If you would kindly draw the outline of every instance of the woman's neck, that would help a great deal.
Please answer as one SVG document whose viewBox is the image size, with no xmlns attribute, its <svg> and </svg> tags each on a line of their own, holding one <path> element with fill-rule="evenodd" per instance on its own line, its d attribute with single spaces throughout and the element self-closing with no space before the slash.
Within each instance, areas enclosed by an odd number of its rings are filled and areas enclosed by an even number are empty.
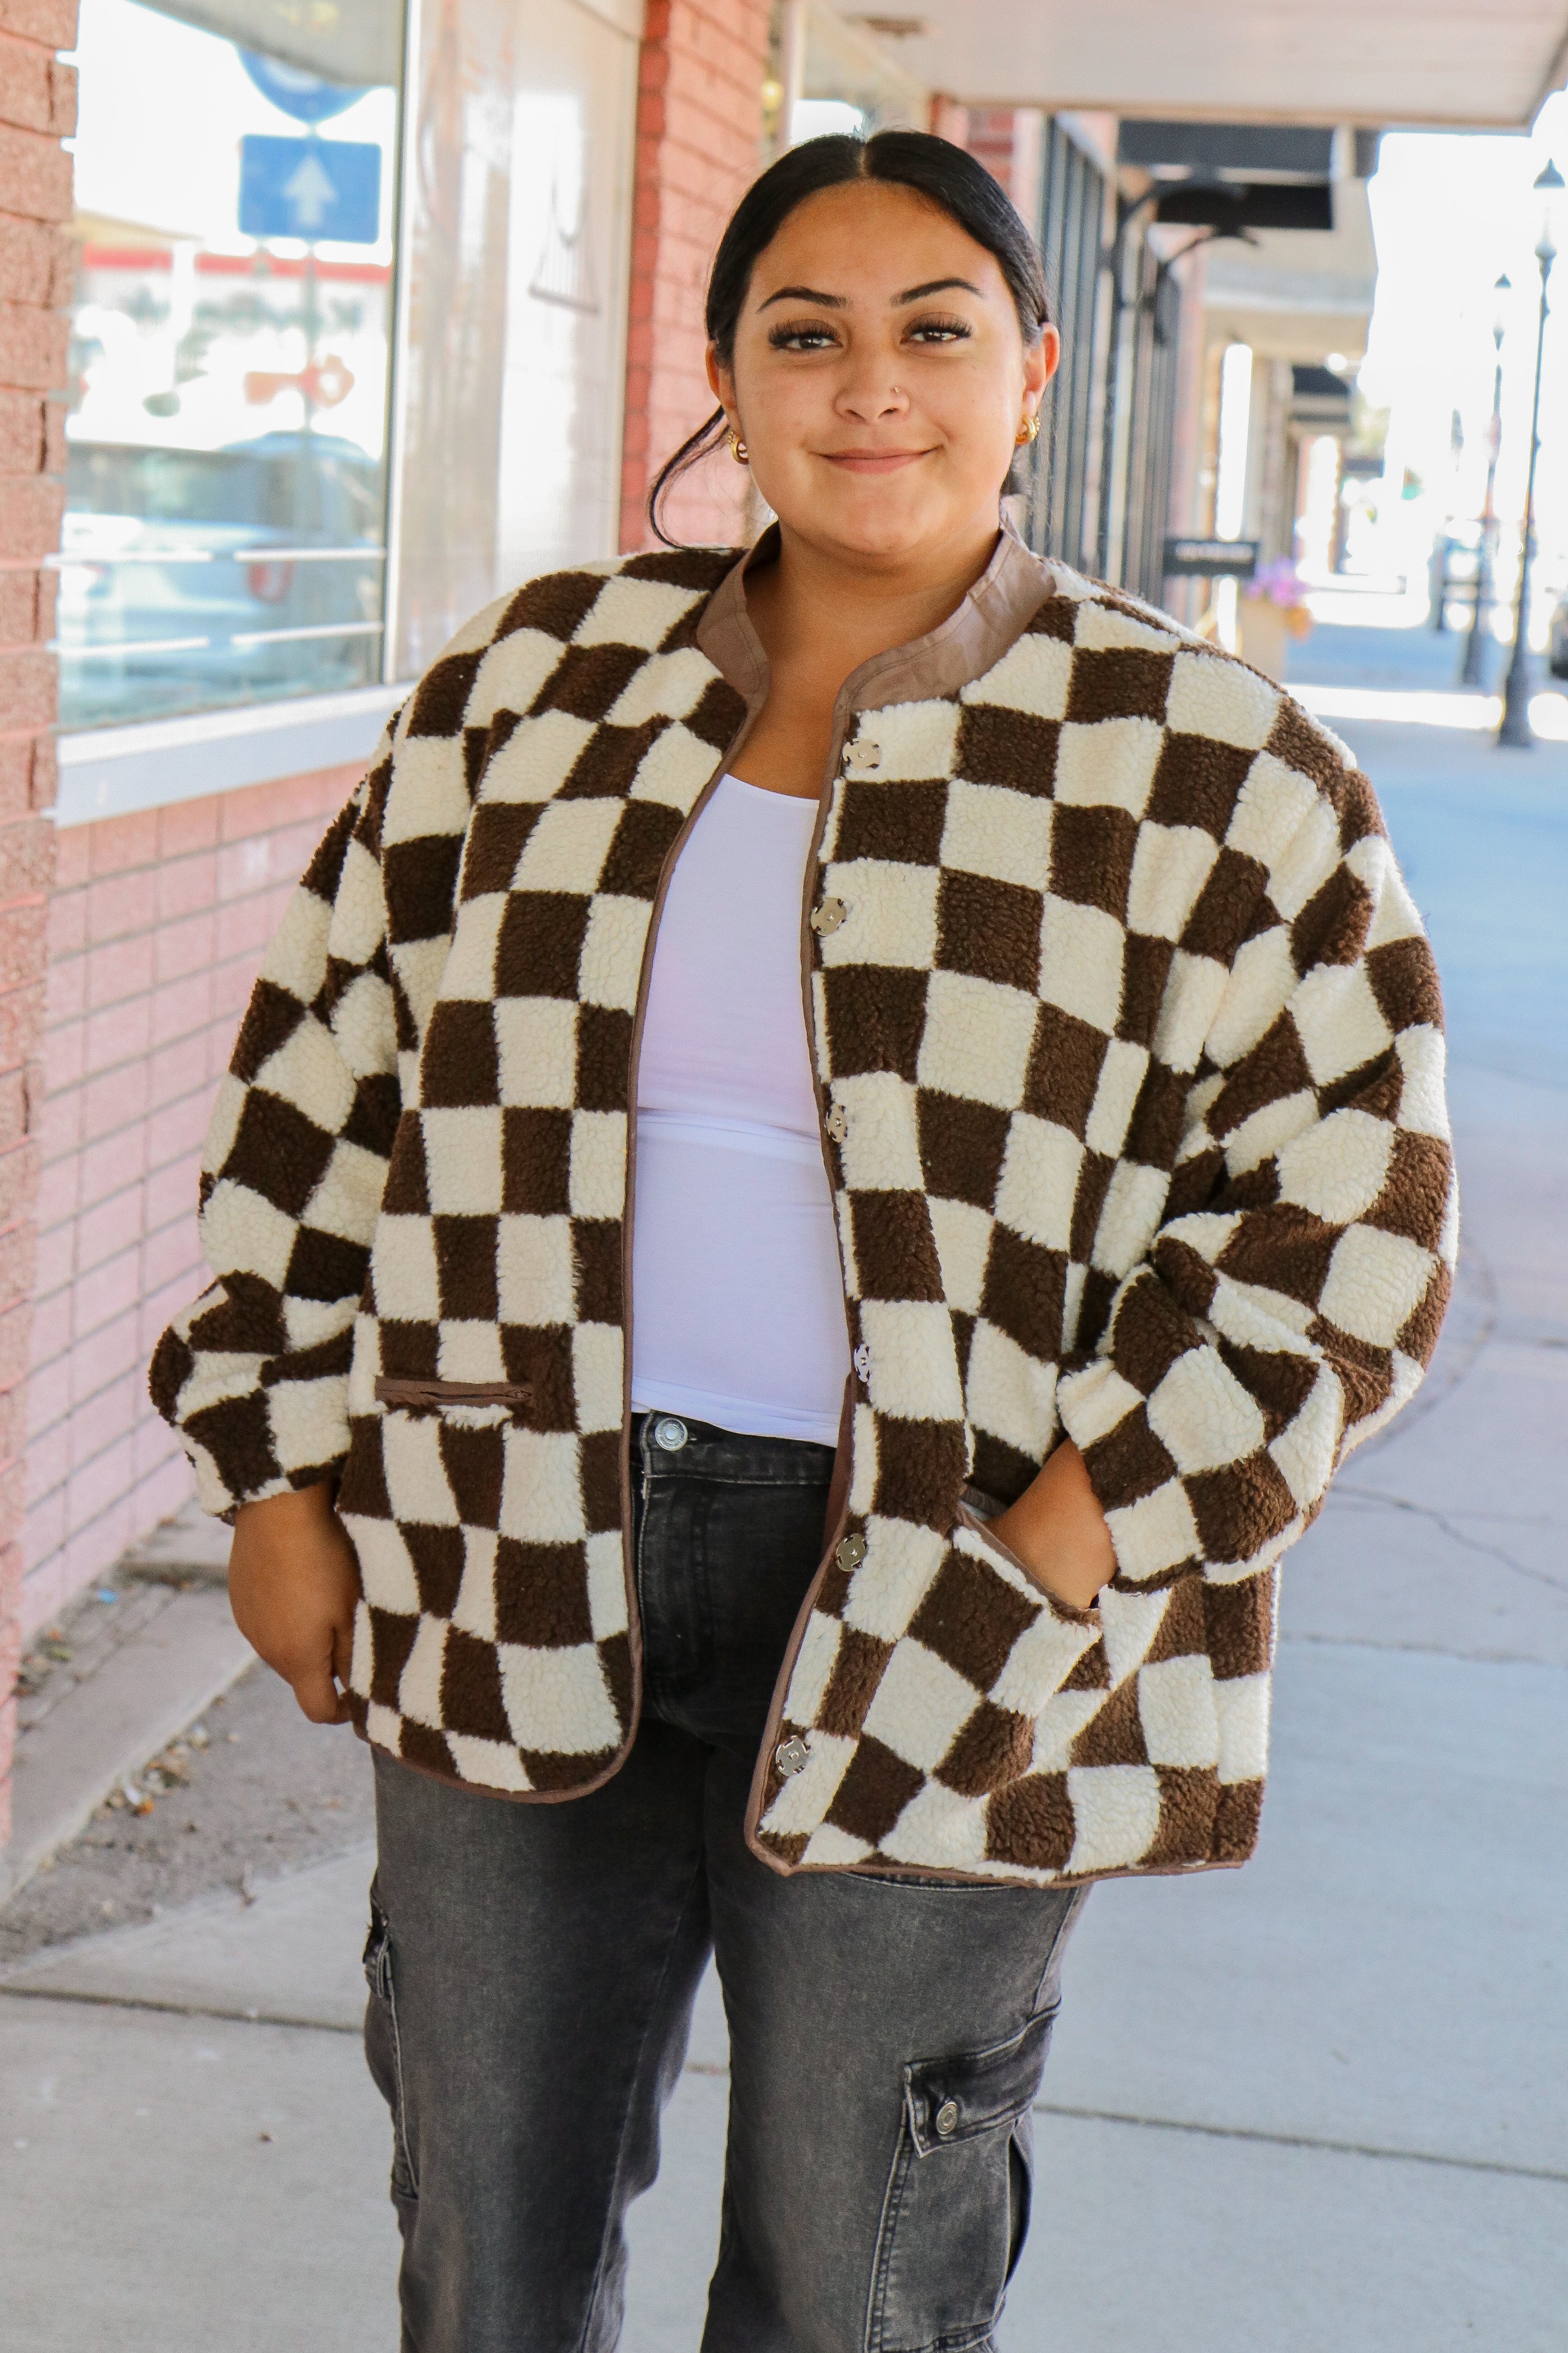
<svg viewBox="0 0 1568 2353">
<path fill-rule="evenodd" d="M 747 609 L 769 659 L 771 680 L 766 702 L 731 767 L 742 781 L 795 797 L 816 799 L 822 788 L 831 747 L 835 701 L 846 679 L 872 658 L 921 638 L 953 614 L 988 564 L 997 542 L 994 526 L 924 565 L 875 569 L 826 554 L 782 529 L 779 558 L 746 574 Z"/>
<path fill-rule="evenodd" d="M 781 524 L 778 559 L 747 573 L 747 609 L 774 670 L 837 670 L 832 691 L 866 660 L 926 636 L 954 613 L 991 560 L 996 544 L 996 527 L 984 525 L 932 555 L 897 566 L 863 564 L 811 544 Z"/>
</svg>

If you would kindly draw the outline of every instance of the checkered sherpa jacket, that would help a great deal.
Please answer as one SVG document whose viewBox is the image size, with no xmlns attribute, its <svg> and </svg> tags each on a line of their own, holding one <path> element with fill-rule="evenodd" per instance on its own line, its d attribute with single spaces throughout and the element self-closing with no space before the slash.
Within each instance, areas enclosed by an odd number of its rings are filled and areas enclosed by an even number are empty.
<svg viewBox="0 0 1568 2353">
<path fill-rule="evenodd" d="M 848 682 L 806 883 L 802 950 L 856 1372 L 829 1546 L 782 1674 L 752 1793 L 752 1841 L 777 1868 L 881 1866 L 1039 1883 L 1238 1862 L 1254 1844 L 1265 1767 L 1278 1558 L 1317 1512 L 1337 1460 L 1412 1394 L 1436 1338 L 1456 1247 L 1436 980 L 1369 787 L 1341 746 L 1267 680 L 1152 611 L 1004 543 L 958 617 Z M 638 1714 L 639 1638 L 626 1550 L 629 1110 L 652 928 L 679 839 L 766 689 L 733 555 L 690 551 L 587 566 L 537 580 L 479 615 L 424 678 L 305 875 L 251 1001 L 207 1144 L 201 1231 L 215 1282 L 163 1339 L 153 1385 L 217 1513 L 333 1474 L 363 1570 L 351 1695 L 372 1742 L 475 1789 L 554 1799 L 600 1785 L 624 1759 Z M 1093 1612 L 1058 1607 L 985 1531 L 982 1499 L 1012 1500 L 1065 1432 L 1079 1445 L 1112 1534 L 1119 1571 Z"/>
</svg>

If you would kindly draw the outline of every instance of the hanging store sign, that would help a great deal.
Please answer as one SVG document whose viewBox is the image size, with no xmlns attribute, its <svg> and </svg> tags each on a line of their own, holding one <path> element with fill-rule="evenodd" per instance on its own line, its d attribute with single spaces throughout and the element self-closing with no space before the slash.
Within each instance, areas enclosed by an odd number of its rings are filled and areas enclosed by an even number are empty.
<svg viewBox="0 0 1568 2353">
<path fill-rule="evenodd" d="M 1256 572 L 1260 543 L 1253 541 L 1174 536 L 1167 536 L 1164 542 L 1163 572 L 1165 577 L 1208 577 L 1250 579 Z"/>
</svg>

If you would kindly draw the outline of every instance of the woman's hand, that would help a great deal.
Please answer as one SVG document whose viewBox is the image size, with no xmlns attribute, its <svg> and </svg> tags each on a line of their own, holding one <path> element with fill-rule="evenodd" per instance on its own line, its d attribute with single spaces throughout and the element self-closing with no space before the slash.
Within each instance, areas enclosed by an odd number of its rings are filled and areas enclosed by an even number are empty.
<svg viewBox="0 0 1568 2353">
<path fill-rule="evenodd" d="M 1076 1609 L 1089 1609 L 1115 1572 L 1116 1560 L 1108 1526 L 1079 1451 L 1069 1440 L 1054 1451 L 1033 1482 L 1015 1503 L 987 1524 L 989 1530 L 1014 1553 L 1037 1583 L 1056 1599 Z"/>
<path fill-rule="evenodd" d="M 228 1574 L 230 1602 L 237 1625 L 262 1659 L 289 1683 L 303 1713 L 315 1723 L 334 1724 L 349 1719 L 346 1695 L 355 1607 L 362 1588 L 351 1539 L 333 1509 L 334 1485 L 327 1482 L 243 1506 L 237 1515 Z"/>
</svg>

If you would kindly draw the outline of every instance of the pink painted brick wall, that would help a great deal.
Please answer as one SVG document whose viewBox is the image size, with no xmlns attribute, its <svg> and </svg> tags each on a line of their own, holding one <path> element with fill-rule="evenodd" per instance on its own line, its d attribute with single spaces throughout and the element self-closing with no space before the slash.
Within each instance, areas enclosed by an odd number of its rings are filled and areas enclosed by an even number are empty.
<svg viewBox="0 0 1568 2353">
<path fill-rule="evenodd" d="M 19 1621 L 25 1637 L 187 1495 L 186 1461 L 145 1396 L 146 1358 L 167 1318 L 202 1286 L 195 1219 L 199 1158 L 210 1106 L 265 945 L 319 837 L 359 779 L 358 768 L 342 768 L 60 832 L 49 911 L 36 1265 L 27 1401 L 25 1571 Z M 7 1116 L 0 1076 L 0 1154 Z"/>
<path fill-rule="evenodd" d="M 45 562 L 58 544 L 65 450 L 58 394 L 65 379 L 70 245 L 63 226 L 72 212 L 72 163 L 60 142 L 75 127 L 75 72 L 56 53 L 75 42 L 76 0 L 0 0 L 0 1845 L 9 1836 L 9 1778 L 15 1728 L 14 1681 L 21 1635 L 23 1456 L 40 1089 L 38 1060 L 47 902 L 52 871 L 53 842 L 55 659 L 51 652 L 54 579 Z"/>
</svg>

